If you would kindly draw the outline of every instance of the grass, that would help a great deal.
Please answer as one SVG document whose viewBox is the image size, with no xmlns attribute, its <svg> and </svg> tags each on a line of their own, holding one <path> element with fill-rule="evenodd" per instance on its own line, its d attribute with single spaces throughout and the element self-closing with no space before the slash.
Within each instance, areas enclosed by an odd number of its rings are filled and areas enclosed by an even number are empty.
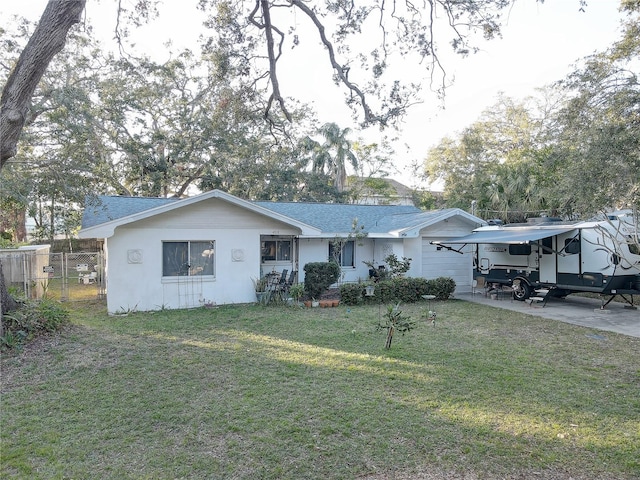
<svg viewBox="0 0 640 480">
<path fill-rule="evenodd" d="M 1 474 L 2 478 L 262 478 L 266 479 L 419 478 L 523 478 L 625 479 L 640 478 L 640 339 L 601 332 L 461 301 L 437 302 L 438 322 L 435 327 L 421 319 L 416 330 L 394 338 L 390 351 L 383 348 L 386 334 L 374 331 L 380 313 L 377 306 L 321 309 L 245 306 L 134 314 L 124 318 L 108 317 L 102 304 L 72 304 L 74 325 L 57 336 L 41 340 L 18 355 L 2 358 Z M 406 305 L 405 313 L 420 319 L 425 305 Z"/>
<path fill-rule="evenodd" d="M 62 300 L 75 302 L 78 301 L 92 301 L 98 298 L 99 286 L 97 283 L 85 284 L 79 282 L 77 277 L 69 277 L 65 283 L 61 277 L 48 279 L 46 292 L 48 298 L 56 300 Z"/>
</svg>

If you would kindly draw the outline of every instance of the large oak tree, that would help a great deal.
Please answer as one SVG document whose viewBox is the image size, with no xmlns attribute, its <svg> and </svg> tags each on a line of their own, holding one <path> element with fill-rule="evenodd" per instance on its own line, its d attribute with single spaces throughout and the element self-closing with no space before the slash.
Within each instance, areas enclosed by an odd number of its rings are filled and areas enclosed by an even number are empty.
<svg viewBox="0 0 640 480">
<path fill-rule="evenodd" d="M 53 57 L 64 47 L 68 31 L 75 24 L 79 22 L 87 0 L 52 0 L 48 3 L 37 27 L 20 57 L 3 89 L 0 99 L 0 169 L 4 166 L 6 162 L 16 154 L 17 144 L 24 125 L 30 120 L 30 105 L 32 96 L 49 64 Z"/>
<path fill-rule="evenodd" d="M 259 88 L 261 78 L 266 81 L 265 117 L 271 120 L 274 109 L 291 120 L 291 115 L 280 87 L 278 64 L 285 52 L 284 45 L 303 48 L 294 19 L 303 18 L 307 20 L 305 28 L 313 32 L 324 48 L 326 60 L 333 71 L 333 80 L 347 90 L 346 103 L 360 112 L 361 123 L 386 125 L 402 115 L 409 106 L 419 100 L 416 95 L 421 87 L 420 82 L 405 82 L 400 73 L 389 68 L 394 57 L 409 57 L 426 68 L 433 88 L 441 92 L 447 84 L 441 45 L 449 44 L 455 53 L 465 55 L 474 50 L 471 41 L 473 32 L 479 32 L 487 39 L 500 34 L 500 10 L 510 5 L 511 0 L 440 0 L 418 3 L 408 1 L 392 2 L 385 0 L 326 0 L 313 6 L 303 0 L 258 0 L 247 2 L 224 0 L 200 0 L 200 8 L 210 15 L 206 25 L 212 28 L 207 45 L 208 50 L 227 68 L 229 74 Z M 87 0 L 50 0 L 33 35 L 3 90 L 0 114 L 0 169 L 14 155 L 21 130 L 29 120 L 30 98 L 53 56 L 63 48 L 67 32 L 79 19 Z M 148 14 L 153 8 L 153 0 L 137 0 L 135 8 L 128 12 L 130 17 L 141 12 Z M 358 38 L 367 33 L 366 49 L 357 48 Z M 117 18 L 124 14 L 122 4 L 118 2 Z M 293 16 L 281 15 L 284 10 L 296 12 Z M 125 29 L 117 29 L 117 38 L 123 38 L 120 34 Z"/>
<path fill-rule="evenodd" d="M 346 103 L 358 113 L 363 124 L 388 125 L 401 116 L 409 106 L 418 101 L 421 82 L 406 82 L 401 72 L 390 67 L 395 56 L 413 59 L 426 68 L 433 89 L 442 92 L 447 83 L 440 45 L 449 44 L 456 53 L 465 55 L 474 50 L 471 41 L 473 32 L 480 32 L 486 39 L 499 35 L 501 10 L 511 4 L 511 0 L 436 0 L 425 2 L 374 0 L 326 0 L 313 5 L 303 0 L 256 0 L 248 2 L 225 0 L 200 0 L 200 7 L 210 15 L 207 23 L 212 29 L 207 48 L 232 77 L 245 84 L 260 87 L 262 78 L 266 84 L 262 91 L 266 92 L 265 118 L 272 121 L 274 112 L 293 120 L 278 78 L 278 63 L 284 54 L 284 45 L 299 47 L 300 37 L 294 25 L 298 16 L 307 20 L 307 25 L 324 47 L 325 57 L 333 72 L 332 80 L 346 89 Z M 0 170 L 16 155 L 18 141 L 25 125 L 32 121 L 31 99 L 39 82 L 52 59 L 64 46 L 67 35 L 72 26 L 80 21 L 87 0 L 49 0 L 38 25 L 3 88 L 0 100 Z M 154 0 L 137 0 L 133 14 L 152 11 Z M 368 36 L 363 48 L 357 48 L 357 39 L 365 32 Z M 278 14 L 286 9 L 296 14 L 288 17 Z M 123 12 L 122 3 L 118 2 L 118 20 Z"/>
</svg>

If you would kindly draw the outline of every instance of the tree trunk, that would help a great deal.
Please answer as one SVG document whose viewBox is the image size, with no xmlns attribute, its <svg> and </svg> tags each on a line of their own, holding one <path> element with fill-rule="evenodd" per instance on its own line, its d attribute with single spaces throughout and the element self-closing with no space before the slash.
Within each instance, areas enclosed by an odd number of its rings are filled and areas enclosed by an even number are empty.
<svg viewBox="0 0 640 480">
<path fill-rule="evenodd" d="M 393 326 L 391 326 L 388 328 L 388 332 L 385 344 L 385 349 L 390 349 L 394 333 L 394 329 L 395 330 Z"/>
<path fill-rule="evenodd" d="M 10 232 L 12 235 L 11 241 L 16 242 L 25 242 L 27 239 L 25 220 L 26 216 L 25 207 L 17 203 L 11 202 L 6 202 L 0 210 L 0 232 Z"/>
<path fill-rule="evenodd" d="M 5 314 L 16 309 L 17 307 L 17 302 L 9 295 L 5 280 L 4 274 L 3 273 L 2 262 L 0 259 L 0 336 L 4 336 L 4 323 L 3 318 Z"/>
<path fill-rule="evenodd" d="M 54 56 L 64 47 L 68 31 L 74 24 L 79 22 L 87 0 L 49 0 L 38 25 L 18 60 L 16 65 L 3 89 L 0 99 L 0 170 L 6 164 L 7 160 L 16 155 L 18 141 L 27 119 L 32 96 L 47 67 Z"/>
</svg>

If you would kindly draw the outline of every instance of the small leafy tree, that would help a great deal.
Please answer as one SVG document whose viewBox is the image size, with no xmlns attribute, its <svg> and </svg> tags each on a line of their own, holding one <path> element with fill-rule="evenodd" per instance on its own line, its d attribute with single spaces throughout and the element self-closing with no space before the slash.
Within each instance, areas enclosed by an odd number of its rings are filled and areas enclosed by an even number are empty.
<svg viewBox="0 0 640 480">
<path fill-rule="evenodd" d="M 401 276 L 405 273 L 410 269 L 412 258 L 402 257 L 401 261 L 396 255 L 392 253 L 383 259 L 389 268 L 389 275 L 393 278 L 397 278 Z"/>
<path fill-rule="evenodd" d="M 393 337 L 396 330 L 404 335 L 404 333 L 412 330 L 415 326 L 415 322 L 411 320 L 411 317 L 404 315 L 399 307 L 400 303 L 395 304 L 397 305 L 390 305 L 387 307 L 387 311 L 382 322 L 377 325 L 377 330 L 386 330 L 387 334 L 385 344 L 385 349 L 390 349 Z"/>
<path fill-rule="evenodd" d="M 359 224 L 357 216 L 352 221 L 351 231 L 349 233 L 346 237 L 336 236 L 331 242 L 331 248 L 330 250 L 332 258 L 330 260 L 340 265 L 340 261 L 343 250 L 346 244 L 351 241 L 355 241 L 359 245 L 363 245 L 363 239 L 368 236 L 368 232 L 364 231 L 366 226 Z"/>
</svg>

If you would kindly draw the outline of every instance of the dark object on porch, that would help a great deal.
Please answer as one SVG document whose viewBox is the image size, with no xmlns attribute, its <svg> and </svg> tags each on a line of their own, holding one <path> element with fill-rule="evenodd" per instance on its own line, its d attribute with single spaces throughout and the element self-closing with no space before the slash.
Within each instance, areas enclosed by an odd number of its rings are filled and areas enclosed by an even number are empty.
<svg viewBox="0 0 640 480">
<path fill-rule="evenodd" d="M 297 279 L 297 275 L 298 271 L 294 270 L 290 273 L 289 277 L 284 284 L 283 288 L 286 293 L 288 293 L 292 285 L 294 285 Z"/>
<path fill-rule="evenodd" d="M 287 282 L 287 277 L 288 269 L 283 269 L 282 273 L 281 273 L 279 281 L 277 286 L 277 290 L 284 290 L 284 288 Z"/>
<path fill-rule="evenodd" d="M 386 279 L 387 275 L 386 266 L 384 265 L 380 265 L 377 269 L 373 268 L 369 268 L 369 274 L 370 280 L 371 280 L 377 283 L 378 281 Z"/>
</svg>

